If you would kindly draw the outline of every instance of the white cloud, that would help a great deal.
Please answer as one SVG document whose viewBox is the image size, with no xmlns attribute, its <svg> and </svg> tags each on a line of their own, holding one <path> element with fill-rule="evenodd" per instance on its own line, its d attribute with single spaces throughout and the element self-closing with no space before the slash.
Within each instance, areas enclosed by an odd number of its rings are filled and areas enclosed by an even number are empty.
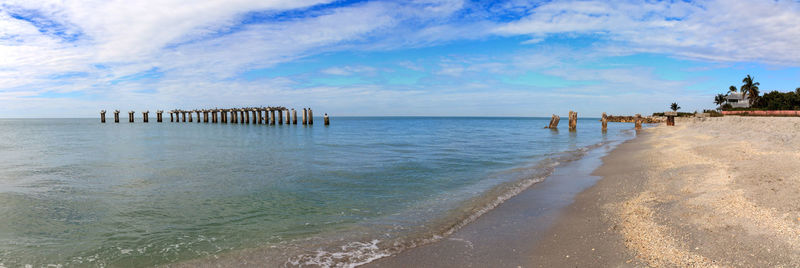
<svg viewBox="0 0 800 268">
<path fill-rule="evenodd" d="M 319 72 L 324 74 L 335 75 L 340 75 L 344 76 L 348 75 L 359 74 L 373 75 L 377 72 L 376 68 L 368 66 L 358 65 L 360 66 L 353 66 L 333 67 L 324 69 Z"/>
<path fill-rule="evenodd" d="M 556 1 L 544 4 L 532 10 L 530 15 L 517 21 L 500 25 L 493 31 L 503 35 L 529 35 L 537 42 L 544 37 L 556 34 L 571 34 L 592 35 L 614 42 L 606 49 L 613 50 L 624 50 L 628 53 L 639 52 L 653 52 L 712 61 L 728 61 L 732 62 L 751 61 L 773 64 L 797 66 L 800 61 L 800 52 L 797 48 L 800 40 L 800 3 L 788 0 L 770 1 L 746 0 L 717 0 L 693 4 L 680 1 L 668 1 L 648 3 L 639 1 Z"/>
</svg>

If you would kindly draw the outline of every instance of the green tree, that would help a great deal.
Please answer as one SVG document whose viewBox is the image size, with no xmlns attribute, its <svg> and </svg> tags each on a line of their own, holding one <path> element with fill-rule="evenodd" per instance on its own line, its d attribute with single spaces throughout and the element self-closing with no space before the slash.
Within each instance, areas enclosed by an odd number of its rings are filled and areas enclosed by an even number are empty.
<svg viewBox="0 0 800 268">
<path fill-rule="evenodd" d="M 715 96 L 715 98 L 714 103 L 719 106 L 725 103 L 726 101 L 726 95 L 722 94 L 719 94 Z"/>
<path fill-rule="evenodd" d="M 674 111 L 676 111 L 682 108 L 680 106 L 679 107 L 677 103 L 673 103 L 670 105 L 670 109 Z"/>
<path fill-rule="evenodd" d="M 753 77 L 752 77 L 748 74 L 742 81 L 743 85 L 741 87 L 741 91 L 743 94 L 743 96 L 747 96 L 749 100 L 750 105 L 752 105 L 756 102 L 759 95 L 759 87 L 760 83 L 754 81 Z"/>
<path fill-rule="evenodd" d="M 732 84 L 729 88 L 729 92 L 737 92 L 737 88 L 733 85 Z"/>
</svg>

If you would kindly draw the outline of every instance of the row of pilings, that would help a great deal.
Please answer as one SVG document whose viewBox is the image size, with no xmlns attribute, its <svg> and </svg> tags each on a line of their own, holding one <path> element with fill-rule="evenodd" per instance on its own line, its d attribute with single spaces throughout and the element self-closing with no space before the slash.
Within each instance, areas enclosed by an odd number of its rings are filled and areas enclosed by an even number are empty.
<svg viewBox="0 0 800 268">
<path fill-rule="evenodd" d="M 176 109 L 168 111 L 170 122 L 179 123 L 198 122 L 196 123 L 247 124 L 283 125 L 298 124 L 298 111 L 294 109 L 290 109 L 283 107 L 245 107 L 247 108 L 207 109 L 198 109 L 188 110 Z M 314 118 L 312 108 L 303 108 L 301 116 L 301 121 L 302 125 L 313 125 Z M 156 122 L 163 123 L 163 110 L 156 111 Z M 142 113 L 142 122 L 149 123 L 149 110 Z M 106 123 L 106 111 L 102 109 L 100 113 L 101 119 L 101 123 Z M 119 123 L 120 110 L 114 110 L 114 122 Z M 128 114 L 129 123 L 134 123 L 134 111 L 130 111 Z M 324 125 L 330 125 L 330 120 L 326 112 L 323 117 Z"/>
<path fill-rule="evenodd" d="M 568 115 L 569 121 L 568 127 L 570 131 L 575 131 L 577 128 L 577 112 L 572 111 L 570 110 Z M 553 114 L 549 123 L 545 128 L 553 129 L 557 129 L 560 119 L 558 115 Z M 642 114 L 636 114 L 634 118 L 634 128 L 637 130 L 641 129 L 643 120 Z M 604 112 L 601 117 L 601 130 L 606 131 L 607 129 L 608 117 L 606 113 Z M 674 115 L 669 114 L 668 117 L 667 125 L 674 126 Z"/>
</svg>

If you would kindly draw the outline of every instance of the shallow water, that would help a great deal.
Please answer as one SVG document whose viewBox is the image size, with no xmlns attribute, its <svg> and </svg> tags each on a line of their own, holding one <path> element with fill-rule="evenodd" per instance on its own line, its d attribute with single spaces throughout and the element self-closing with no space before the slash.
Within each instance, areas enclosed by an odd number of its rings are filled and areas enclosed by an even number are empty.
<svg viewBox="0 0 800 268">
<path fill-rule="evenodd" d="M 217 258 L 265 248 L 276 263 L 322 263 L 336 265 L 360 262 L 403 248 L 402 243 L 419 243 L 458 227 L 482 209 L 544 177 L 557 162 L 573 159 L 586 148 L 601 143 L 630 139 L 632 125 L 609 123 L 608 133 L 602 133 L 597 119 L 579 119 L 577 132 L 568 132 L 564 121 L 560 132 L 541 128 L 550 121 L 546 118 L 436 118 L 414 117 L 332 118 L 332 126 L 280 126 L 186 123 L 104 123 L 96 119 L 0 119 L 0 265 L 7 266 L 60 264 L 76 266 L 147 266 Z M 329 247 L 360 256 L 343 256 L 321 250 Z"/>
</svg>

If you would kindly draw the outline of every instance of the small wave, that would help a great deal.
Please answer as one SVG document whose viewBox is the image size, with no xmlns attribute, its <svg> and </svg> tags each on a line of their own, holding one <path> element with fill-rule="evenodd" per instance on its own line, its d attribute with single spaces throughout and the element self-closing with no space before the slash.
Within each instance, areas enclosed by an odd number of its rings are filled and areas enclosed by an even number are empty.
<svg viewBox="0 0 800 268">
<path fill-rule="evenodd" d="M 341 247 L 341 251 L 332 252 L 321 250 L 316 251 L 315 254 L 304 254 L 291 258 L 287 261 L 285 266 L 311 266 L 334 267 L 355 267 L 390 255 L 385 250 L 381 250 L 378 244 L 381 241 L 376 239 L 369 242 L 351 242 Z"/>
</svg>

